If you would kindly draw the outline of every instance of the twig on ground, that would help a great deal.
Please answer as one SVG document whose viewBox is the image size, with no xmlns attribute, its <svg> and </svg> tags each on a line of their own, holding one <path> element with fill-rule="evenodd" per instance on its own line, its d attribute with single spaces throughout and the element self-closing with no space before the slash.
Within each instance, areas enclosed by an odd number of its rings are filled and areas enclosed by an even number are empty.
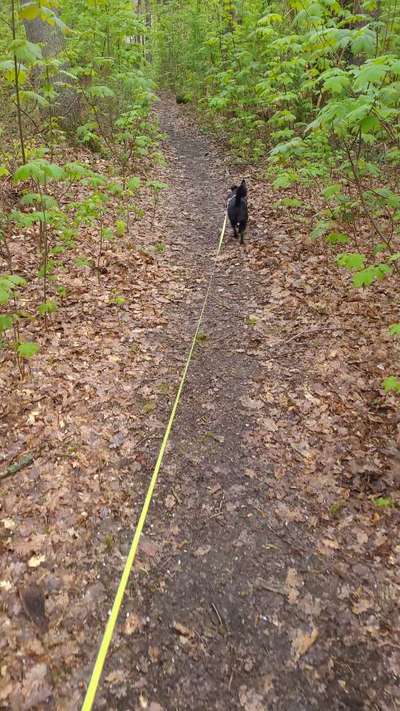
<svg viewBox="0 0 400 711">
<path fill-rule="evenodd" d="M 227 630 L 227 628 L 226 624 L 224 620 L 220 614 L 217 607 L 216 606 L 212 601 L 210 604 L 212 609 L 214 613 L 217 618 L 219 625 Z"/>
<path fill-rule="evenodd" d="M 270 526 L 264 521 L 264 525 L 270 530 L 273 535 L 280 539 L 287 545 L 300 554 L 303 555 L 307 554 L 306 550 L 297 546 L 274 529 Z M 254 505 L 254 507 L 257 511 L 262 514 L 264 518 L 267 516 L 266 512 Z"/>
<path fill-rule="evenodd" d="M 181 500 L 173 488 L 172 489 L 172 493 L 178 504 L 181 504 Z"/>
<path fill-rule="evenodd" d="M 284 597 L 288 596 L 287 595 L 287 592 L 283 589 L 277 588 L 271 585 L 270 585 L 262 579 L 258 578 L 256 581 L 256 585 L 264 590 L 268 591 L 272 593 L 280 595 Z"/>
</svg>

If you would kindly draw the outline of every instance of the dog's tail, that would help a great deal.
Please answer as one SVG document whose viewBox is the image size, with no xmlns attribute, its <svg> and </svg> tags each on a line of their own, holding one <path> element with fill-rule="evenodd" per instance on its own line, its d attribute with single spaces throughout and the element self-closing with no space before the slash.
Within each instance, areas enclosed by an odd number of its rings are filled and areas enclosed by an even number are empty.
<svg viewBox="0 0 400 711">
<path fill-rule="evenodd" d="M 236 191 L 235 198 L 235 205 L 239 205 L 241 199 L 246 197 L 247 195 L 247 188 L 246 184 L 245 179 L 243 179 Z"/>
</svg>

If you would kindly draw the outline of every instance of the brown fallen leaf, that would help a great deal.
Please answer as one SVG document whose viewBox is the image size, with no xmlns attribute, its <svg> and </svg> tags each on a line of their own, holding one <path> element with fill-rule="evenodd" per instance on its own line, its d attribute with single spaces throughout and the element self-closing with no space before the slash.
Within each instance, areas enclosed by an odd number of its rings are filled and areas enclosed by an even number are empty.
<svg viewBox="0 0 400 711">
<path fill-rule="evenodd" d="M 148 652 L 150 660 L 154 663 L 154 662 L 158 662 L 160 657 L 160 649 L 158 646 L 154 646 L 150 645 L 149 648 Z"/>
<path fill-rule="evenodd" d="M 44 704 L 52 695 L 52 689 L 49 684 L 48 679 L 49 676 L 47 664 L 41 663 L 32 667 L 26 674 L 22 687 L 22 692 L 24 699 L 23 705 L 22 707 L 23 711 L 28 711 L 28 709 L 39 708 L 44 708 Z"/>
<path fill-rule="evenodd" d="M 145 692 L 141 692 L 139 696 L 139 703 L 141 708 L 144 709 L 148 709 L 148 698 Z"/>
<path fill-rule="evenodd" d="M 362 531 L 358 531 L 356 534 L 356 537 L 359 544 L 362 545 L 368 542 L 368 535 L 366 532 Z"/>
<path fill-rule="evenodd" d="M 190 638 L 194 636 L 194 632 L 184 625 L 182 623 L 174 621 L 172 626 L 173 626 L 174 631 L 179 635 L 188 638 Z"/>
<path fill-rule="evenodd" d="M 155 543 L 145 538 L 142 538 L 140 545 L 140 551 L 146 555 L 147 556 L 152 558 L 156 556 L 159 551 L 159 546 Z"/>
<path fill-rule="evenodd" d="M 223 444 L 225 440 L 224 436 L 220 435 L 218 435 L 210 431 L 208 432 L 206 432 L 204 436 L 208 438 L 212 439 L 220 444 Z"/>
<path fill-rule="evenodd" d="M 249 468 L 246 468 L 244 471 L 244 476 L 248 477 L 250 479 L 258 478 L 256 473 L 253 469 Z"/>
<path fill-rule="evenodd" d="M 211 549 L 211 545 L 202 545 L 204 546 L 199 546 L 193 554 L 196 557 L 201 557 L 207 554 Z"/>
<path fill-rule="evenodd" d="M 127 616 L 124 628 L 124 634 L 131 635 L 141 629 L 143 625 L 142 621 L 136 613 L 131 613 Z"/>
<path fill-rule="evenodd" d="M 10 681 L 8 677 L 4 680 L 0 680 L 0 701 L 5 701 L 11 693 L 13 691 L 14 687 L 13 683 Z"/>
<path fill-rule="evenodd" d="M 263 697 L 253 689 L 248 689 L 248 686 L 242 685 L 239 690 L 239 700 L 242 708 L 246 711 L 265 711 L 265 705 Z"/>
<path fill-rule="evenodd" d="M 353 604 L 352 608 L 352 612 L 357 615 L 361 614 L 367 611 L 373 607 L 372 603 L 368 600 L 364 598 L 363 598 Z"/>
<path fill-rule="evenodd" d="M 14 530 L 16 526 L 16 524 L 14 520 L 10 518 L 4 518 L 2 524 L 3 522 L 3 526 L 8 530 Z"/>
<path fill-rule="evenodd" d="M 33 622 L 37 625 L 42 632 L 46 632 L 48 629 L 48 621 L 45 612 L 45 599 L 43 591 L 36 584 L 32 584 L 23 590 L 19 590 L 19 596 L 25 613 L 29 618 Z"/>
<path fill-rule="evenodd" d="M 28 562 L 28 566 L 32 568 L 34 568 L 38 567 L 46 560 L 46 556 L 44 555 L 40 555 L 36 556 L 32 556 Z"/>
<path fill-rule="evenodd" d="M 45 654 L 44 646 L 42 644 L 40 640 L 36 638 L 31 638 L 27 643 L 26 648 L 28 651 L 34 655 L 39 656 Z"/>
<path fill-rule="evenodd" d="M 297 662 L 302 656 L 306 654 L 313 644 L 315 643 L 319 636 L 319 632 L 317 628 L 313 628 L 310 634 L 304 633 L 300 630 L 298 630 L 294 639 L 292 643 L 292 648 L 294 653 L 294 657 Z"/>
<path fill-rule="evenodd" d="M 289 568 L 288 571 L 285 583 L 285 589 L 287 593 L 289 603 L 292 604 L 296 603 L 299 597 L 299 592 L 298 588 L 304 584 L 297 572 L 294 568 Z"/>
<path fill-rule="evenodd" d="M 172 494 L 168 494 L 165 500 L 165 505 L 167 509 L 171 509 L 175 507 L 176 503 L 176 499 L 175 498 Z"/>
<path fill-rule="evenodd" d="M 274 685 L 273 680 L 274 682 L 274 677 L 272 673 L 268 674 L 267 674 L 261 679 L 264 693 L 267 694 L 273 689 Z"/>
<path fill-rule="evenodd" d="M 108 683 L 112 685 L 114 684 L 123 683 L 126 679 L 126 675 L 124 671 L 120 670 L 116 670 L 111 672 L 105 677 L 105 679 Z"/>
<path fill-rule="evenodd" d="M 273 419 L 269 417 L 265 417 L 262 421 L 262 427 L 264 431 L 271 432 L 273 433 L 278 431 L 279 430 L 279 426 Z"/>
<path fill-rule="evenodd" d="M 211 495 L 213 495 L 220 491 L 221 489 L 222 488 L 220 483 L 216 483 L 216 484 L 210 487 L 208 487 L 208 489 Z"/>
<path fill-rule="evenodd" d="M 264 405 L 263 401 L 259 400 L 253 399 L 246 395 L 240 398 L 240 402 L 247 408 L 253 410 L 257 410 L 261 409 Z"/>
<path fill-rule="evenodd" d="M 325 539 L 322 539 L 322 543 L 327 547 L 336 550 L 340 548 L 339 543 L 335 540 L 327 538 L 323 538 Z"/>
</svg>

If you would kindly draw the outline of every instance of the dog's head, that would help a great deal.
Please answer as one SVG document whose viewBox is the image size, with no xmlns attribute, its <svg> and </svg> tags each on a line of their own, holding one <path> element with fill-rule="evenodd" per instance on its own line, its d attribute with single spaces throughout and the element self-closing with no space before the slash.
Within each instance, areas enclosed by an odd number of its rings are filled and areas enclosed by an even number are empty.
<svg viewBox="0 0 400 711">
<path fill-rule="evenodd" d="M 245 178 L 243 178 L 239 186 L 235 184 L 230 187 L 232 188 L 230 188 L 232 192 L 236 192 L 239 188 L 242 191 L 247 192 L 247 187 Z"/>
</svg>

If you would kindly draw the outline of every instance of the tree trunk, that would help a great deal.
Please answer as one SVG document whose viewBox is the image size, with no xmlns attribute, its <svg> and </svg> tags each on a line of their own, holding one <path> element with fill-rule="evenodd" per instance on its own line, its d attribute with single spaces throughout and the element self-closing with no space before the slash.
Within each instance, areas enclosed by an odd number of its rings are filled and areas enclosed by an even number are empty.
<svg viewBox="0 0 400 711">
<path fill-rule="evenodd" d="M 68 64 L 64 62 L 58 73 L 51 77 L 51 82 L 57 94 L 57 100 L 50 110 L 50 117 L 55 117 L 59 120 L 61 127 L 67 130 L 73 129 L 79 121 L 80 108 L 79 105 L 79 96 L 75 90 L 69 86 L 65 86 L 66 80 L 62 70 L 68 71 Z M 55 58 L 65 49 L 65 38 L 63 32 L 57 24 L 52 25 L 38 18 L 31 20 L 23 20 L 26 34 L 29 41 L 36 44 L 41 44 L 44 58 Z M 28 3 L 32 0 L 21 0 L 22 6 Z M 57 11 L 53 6 L 52 11 L 57 15 Z M 39 78 L 42 79 L 42 73 Z"/>
</svg>

